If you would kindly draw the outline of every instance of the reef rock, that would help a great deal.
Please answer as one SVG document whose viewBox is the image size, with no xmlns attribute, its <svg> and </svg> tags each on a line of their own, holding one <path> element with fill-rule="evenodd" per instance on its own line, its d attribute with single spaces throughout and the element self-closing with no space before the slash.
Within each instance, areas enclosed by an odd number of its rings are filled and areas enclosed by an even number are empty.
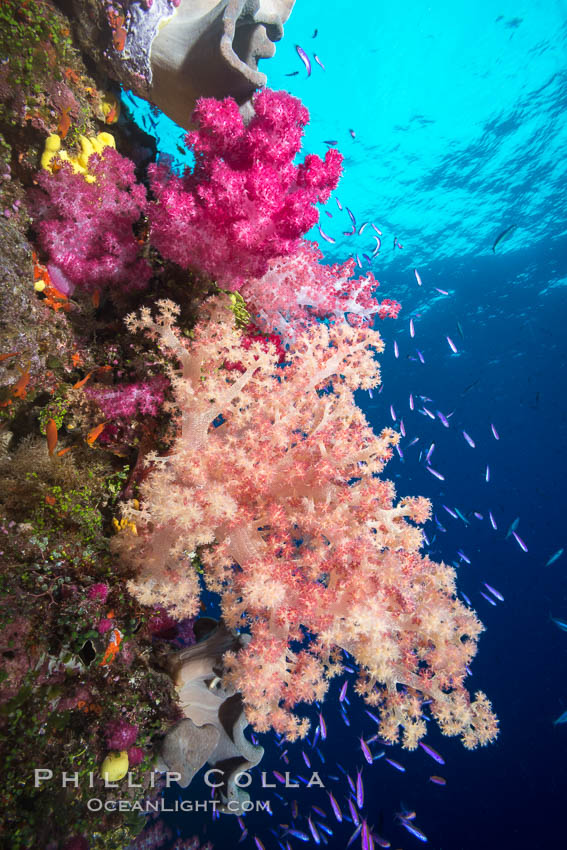
<svg viewBox="0 0 567 850">
<path fill-rule="evenodd" d="M 254 91 L 267 85 L 267 76 L 258 70 L 258 60 L 275 55 L 275 42 L 283 37 L 283 25 L 291 13 L 295 0 L 140 0 L 127 0 L 111 5 L 105 0 L 72 0 L 76 34 L 83 50 L 90 55 L 97 65 L 125 87 L 153 103 L 182 127 L 188 127 L 196 100 L 201 96 L 223 98 L 230 95 L 239 103 L 243 116 L 249 119 L 253 114 L 251 100 Z"/>
</svg>

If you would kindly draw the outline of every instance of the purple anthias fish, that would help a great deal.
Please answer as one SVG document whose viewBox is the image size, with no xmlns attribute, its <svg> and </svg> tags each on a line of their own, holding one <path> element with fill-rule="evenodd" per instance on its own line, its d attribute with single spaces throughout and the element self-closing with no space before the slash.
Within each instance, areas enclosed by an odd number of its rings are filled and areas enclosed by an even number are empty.
<svg viewBox="0 0 567 850">
<path fill-rule="evenodd" d="M 439 764 L 444 765 L 445 761 L 443 757 L 434 749 L 420 740 L 419 746 L 432 758 Z"/>
<path fill-rule="evenodd" d="M 483 583 L 484 585 L 493 596 L 497 599 L 502 602 L 504 602 L 504 598 L 502 594 L 497 590 L 484 581 Z"/>
<path fill-rule="evenodd" d="M 320 225 L 317 225 L 320 234 L 323 239 L 327 242 L 331 244 L 335 244 L 336 240 L 332 237 L 325 233 L 322 229 Z"/>
<path fill-rule="evenodd" d="M 463 430 L 462 432 L 466 442 L 473 448 L 477 447 L 474 441 L 467 432 Z"/>
<path fill-rule="evenodd" d="M 296 50 L 299 56 L 303 62 L 306 68 L 307 72 L 307 76 L 310 76 L 311 72 L 311 64 L 310 60 L 308 56 L 301 46 L 296 45 Z"/>
</svg>

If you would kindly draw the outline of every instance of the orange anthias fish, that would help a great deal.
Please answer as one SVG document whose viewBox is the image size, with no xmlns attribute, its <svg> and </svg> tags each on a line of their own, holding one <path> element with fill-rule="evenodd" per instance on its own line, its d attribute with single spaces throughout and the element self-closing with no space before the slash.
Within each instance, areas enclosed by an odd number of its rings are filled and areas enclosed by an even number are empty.
<svg viewBox="0 0 567 850">
<path fill-rule="evenodd" d="M 120 644 L 122 640 L 122 635 L 119 629 L 114 628 L 111 634 L 111 638 L 101 662 L 101 666 L 105 666 L 111 664 L 119 650 Z"/>
<path fill-rule="evenodd" d="M 102 432 L 104 428 L 107 423 L 103 422 L 91 429 L 87 434 L 86 441 L 91 448 L 95 442 Z"/>
<path fill-rule="evenodd" d="M 61 117 L 57 129 L 57 133 L 60 135 L 61 139 L 65 139 L 71 125 L 71 119 L 69 113 L 69 108 L 64 108 L 66 109 L 61 110 Z"/>
<path fill-rule="evenodd" d="M 27 386 L 30 380 L 30 371 L 31 363 L 29 360 L 25 369 L 19 369 L 21 376 L 12 389 L 12 395 L 17 398 L 24 399 L 27 394 Z"/>
<path fill-rule="evenodd" d="M 18 356 L 18 352 L 9 352 L 11 353 L 7 353 L 0 355 L 0 362 L 2 362 L 8 359 L 13 357 Z"/>
<path fill-rule="evenodd" d="M 57 452 L 57 456 L 60 457 L 62 457 L 70 451 L 71 451 L 72 447 L 73 446 L 69 446 Z"/>
<path fill-rule="evenodd" d="M 58 431 L 57 426 L 53 418 L 50 418 L 47 423 L 46 428 L 46 434 L 48 450 L 50 456 L 52 457 L 56 446 L 58 441 Z"/>
<path fill-rule="evenodd" d="M 84 378 L 80 380 L 72 386 L 76 389 L 80 388 L 85 385 L 92 375 L 93 373 L 91 370 Z"/>
</svg>

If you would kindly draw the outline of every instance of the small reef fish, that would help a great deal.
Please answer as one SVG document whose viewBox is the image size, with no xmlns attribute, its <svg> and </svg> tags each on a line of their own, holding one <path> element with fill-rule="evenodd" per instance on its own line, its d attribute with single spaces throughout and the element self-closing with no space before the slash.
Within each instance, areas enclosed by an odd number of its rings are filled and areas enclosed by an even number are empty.
<svg viewBox="0 0 567 850">
<path fill-rule="evenodd" d="M 308 818 L 308 825 L 312 836 L 316 844 L 319 845 L 321 841 L 320 837 L 316 828 L 312 821 L 310 815 Z"/>
<path fill-rule="evenodd" d="M 90 371 L 84 378 L 80 380 L 76 383 L 73 386 L 74 389 L 80 388 L 86 384 L 90 379 L 94 371 Z"/>
<path fill-rule="evenodd" d="M 441 786 L 445 786 L 447 784 L 447 780 L 443 777 L 437 775 L 433 775 L 429 777 L 429 781 L 434 784 Z"/>
<path fill-rule="evenodd" d="M 549 566 L 556 562 L 561 556 L 565 550 L 561 547 L 557 552 L 552 555 L 548 561 L 547 560 L 546 566 Z"/>
<path fill-rule="evenodd" d="M 65 139 L 71 125 L 71 119 L 69 113 L 69 108 L 61 109 L 61 117 L 57 129 L 57 133 L 63 141 Z"/>
<path fill-rule="evenodd" d="M 370 764 L 372 764 L 373 760 L 372 754 L 369 747 L 363 737 L 360 737 L 360 743 L 361 749 L 366 760 Z"/>
<path fill-rule="evenodd" d="M 340 808 L 332 792 L 327 792 L 333 812 L 337 821 L 342 823 L 343 816 Z"/>
<path fill-rule="evenodd" d="M 58 431 L 57 426 L 54 419 L 50 418 L 46 425 L 46 436 L 49 456 L 53 458 L 53 454 L 58 441 Z"/>
<path fill-rule="evenodd" d="M 551 621 L 556 625 L 562 630 L 566 632 L 567 632 L 567 622 L 558 618 L 551 616 Z"/>
<path fill-rule="evenodd" d="M 462 550 L 458 550 L 457 553 L 461 559 L 470 565 L 471 561 L 470 560 Z"/>
<path fill-rule="evenodd" d="M 449 428 L 450 424 L 447 418 L 443 413 L 438 410 L 437 409 L 436 413 L 441 422 L 444 426 L 444 427 Z"/>
<path fill-rule="evenodd" d="M 490 469 L 489 465 L 486 466 L 485 475 L 485 481 L 488 483 L 490 480 Z"/>
<path fill-rule="evenodd" d="M 394 341 L 394 355 L 397 360 L 399 357 L 399 350 L 397 342 L 398 341 Z"/>
<path fill-rule="evenodd" d="M 296 50 L 300 58 L 303 62 L 306 68 L 307 72 L 307 76 L 309 77 L 311 73 L 311 63 L 309 57 L 300 45 L 295 45 Z"/>
<path fill-rule="evenodd" d="M 376 240 L 376 246 L 374 250 L 373 251 L 371 256 L 374 257 L 379 253 L 381 246 L 381 239 L 376 236 L 372 237 Z"/>
<path fill-rule="evenodd" d="M 417 827 L 415 825 L 404 819 L 400 819 L 401 823 L 408 832 L 413 835 L 425 844 L 428 840 L 425 834 Z"/>
<path fill-rule="evenodd" d="M 297 75 L 300 73 L 297 71 L 292 71 L 294 72 L 287 73 L 284 75 L 288 77 L 292 77 Z"/>
<path fill-rule="evenodd" d="M 516 531 L 513 531 L 512 534 L 514 537 L 516 541 L 522 550 L 527 553 L 528 552 L 528 548 L 524 541 L 519 536 Z"/>
<path fill-rule="evenodd" d="M 27 395 L 27 389 L 30 379 L 30 375 L 31 361 L 28 361 L 25 367 L 17 367 L 20 373 L 20 377 L 16 383 L 12 386 L 11 393 L 14 397 L 21 399 L 25 399 Z"/>
<path fill-rule="evenodd" d="M 317 54 L 314 54 L 314 59 L 317 64 L 324 70 L 325 70 L 325 67 L 321 61 L 318 57 Z"/>
<path fill-rule="evenodd" d="M 351 836 L 346 846 L 347 848 L 351 846 L 352 844 L 356 839 L 360 833 L 362 828 L 362 824 L 360 822 Z"/>
<path fill-rule="evenodd" d="M 443 481 L 445 480 L 445 477 L 440 473 L 429 466 L 426 466 L 426 469 L 433 475 L 440 480 Z"/>
<path fill-rule="evenodd" d="M 355 131 L 354 130 L 349 128 L 349 132 L 353 140 L 354 138 L 355 140 L 356 136 Z"/>
<path fill-rule="evenodd" d="M 517 228 L 517 225 L 512 225 L 501 232 L 496 238 L 493 244 L 492 249 L 493 253 L 496 253 L 496 247 L 500 244 L 506 241 L 512 237 Z"/>
<path fill-rule="evenodd" d="M 567 723 L 567 711 L 566 709 L 553 723 L 553 725 L 564 724 L 562 723 Z"/>
<path fill-rule="evenodd" d="M 349 680 L 345 681 L 341 689 L 339 696 L 339 702 L 343 702 L 345 698 L 347 690 L 348 685 L 348 681 Z"/>
<path fill-rule="evenodd" d="M 357 773 L 356 790 L 356 800 L 359 810 L 363 810 L 362 809 L 364 802 L 364 789 L 362 779 L 362 772 L 360 769 Z M 372 756 L 370 759 L 370 763 L 372 763 Z"/>
<path fill-rule="evenodd" d="M 410 337 L 413 338 L 415 337 L 415 328 L 414 324 L 413 319 L 410 319 L 409 327 L 410 333 Z"/>
<path fill-rule="evenodd" d="M 484 592 L 480 591 L 480 595 L 493 606 L 496 607 L 496 603 L 491 597 L 487 596 Z"/>
<path fill-rule="evenodd" d="M 466 441 L 472 448 L 473 448 L 477 447 L 474 441 L 467 432 L 463 430 L 462 433 Z"/>
<path fill-rule="evenodd" d="M 98 438 L 102 432 L 104 428 L 107 423 L 103 422 L 91 429 L 88 433 L 86 439 L 87 444 L 92 447 L 94 443 Z"/>
<path fill-rule="evenodd" d="M 496 440 L 499 440 L 500 438 L 498 433 L 496 430 L 495 426 L 491 423 L 491 428 L 493 435 Z"/>
<path fill-rule="evenodd" d="M 445 761 L 443 757 L 434 749 L 428 745 L 421 741 L 420 740 L 419 746 L 432 758 L 439 764 L 444 765 Z"/>
<path fill-rule="evenodd" d="M 445 296 L 449 296 L 449 292 L 435 287 L 436 291 Z"/>
<path fill-rule="evenodd" d="M 446 336 L 447 341 L 453 353 L 457 354 L 458 350 L 456 346 L 452 340 L 449 336 Z"/>
<path fill-rule="evenodd" d="M 508 539 L 518 527 L 520 521 L 520 517 L 516 517 L 509 527 L 509 528 L 505 537 L 505 539 Z"/>
<path fill-rule="evenodd" d="M 331 244 L 335 244 L 336 240 L 332 237 L 325 233 L 322 229 L 320 225 L 317 225 L 320 234 L 323 239 L 327 242 Z"/>
<path fill-rule="evenodd" d="M 493 596 L 500 601 L 503 602 L 505 601 L 503 595 L 497 590 L 484 581 L 483 583 L 484 585 Z"/>
<path fill-rule="evenodd" d="M 315 38 L 316 37 L 318 33 L 318 29 L 316 28 L 313 33 L 312 38 Z"/>
<path fill-rule="evenodd" d="M 497 530 L 498 527 L 491 511 L 489 511 L 489 518 L 492 526 L 494 530 Z"/>
<path fill-rule="evenodd" d="M 422 280 L 418 271 L 414 267 L 414 272 L 417 282 L 419 286 L 422 286 Z"/>
<path fill-rule="evenodd" d="M 392 759 L 386 758 L 385 759 L 386 763 L 387 762 L 393 767 L 397 770 L 401 772 L 405 772 L 406 770 L 407 769 L 398 762 Z"/>
<path fill-rule="evenodd" d="M 374 850 L 374 843 L 372 835 L 365 819 L 362 823 L 361 844 L 362 850 Z"/>
</svg>

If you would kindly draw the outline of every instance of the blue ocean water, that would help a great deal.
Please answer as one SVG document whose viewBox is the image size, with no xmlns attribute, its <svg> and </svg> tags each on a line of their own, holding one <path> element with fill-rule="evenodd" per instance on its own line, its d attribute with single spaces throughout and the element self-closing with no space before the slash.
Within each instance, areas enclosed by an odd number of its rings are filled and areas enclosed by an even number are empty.
<svg viewBox="0 0 567 850">
<path fill-rule="evenodd" d="M 432 727 L 426 740 L 446 759 L 442 767 L 420 750 L 410 753 L 394 746 L 370 767 L 363 757 L 358 738 L 373 736 L 377 728 L 349 686 L 346 724 L 339 709 L 340 682 L 333 682 L 323 709 L 329 736 L 314 749 L 297 743 L 278 748 L 272 736 L 259 736 L 267 752 L 252 784 L 252 799 L 271 800 L 273 814 L 247 814 L 244 848 L 255 848 L 254 835 L 269 849 L 307 844 L 278 826 L 291 823 L 292 800 L 298 801 L 299 816 L 293 824 L 315 844 L 306 817 L 329 825 L 331 836 L 318 826 L 320 841 L 333 849 L 346 847 L 355 826 L 334 820 L 326 790 L 344 802 L 349 786 L 341 767 L 354 779 L 361 768 L 365 790 L 364 817 L 392 847 L 408 850 L 421 844 L 393 818 L 403 805 L 418 812 L 415 821 L 435 850 L 565 847 L 564 809 L 566 785 L 567 725 L 553 723 L 567 708 L 567 636 L 549 617 L 567 618 L 567 553 L 547 568 L 549 556 L 566 545 L 564 480 L 567 429 L 564 378 L 567 265 L 566 191 L 567 109 L 567 3 L 557 0 L 521 3 L 485 1 L 472 4 L 409 0 L 402 7 L 363 0 L 353 11 L 333 0 L 298 0 L 274 59 L 264 65 L 271 88 L 284 88 L 302 99 L 311 114 L 304 150 L 321 154 L 334 139 L 345 158 L 345 173 L 334 197 L 322 212 L 319 225 L 334 243 L 324 241 L 315 227 L 312 233 L 331 263 L 358 255 L 364 271 L 376 243 L 370 224 L 359 237 L 358 228 L 367 220 L 382 231 L 381 249 L 371 265 L 384 297 L 397 298 L 404 307 L 398 320 L 379 323 L 387 347 L 382 357 L 383 390 L 372 397 L 360 394 L 359 403 L 376 429 L 404 421 L 403 457 L 396 456 L 385 470 L 401 495 L 426 495 L 432 500 L 442 531 L 433 519 L 426 527 L 431 558 L 457 564 L 458 583 L 485 624 L 468 689 L 486 691 L 501 722 L 498 742 L 470 753 Z M 195 813 L 163 817 L 176 838 L 200 833 L 218 848 L 235 847 L 242 834 L 235 818 Z M 260 769 L 278 787 L 271 770 L 310 775 L 300 750 L 304 749 L 326 789 L 261 788 Z M 159 118 L 158 147 L 175 155 L 182 131 L 166 129 Z M 210 796 L 200 779 L 181 795 L 192 801 Z M 423 406 L 448 416 L 449 428 L 418 411 Z M 300 45 L 312 59 L 309 77 L 294 46 Z M 517 533 L 528 547 L 526 553 L 507 531 L 518 516 Z M 505 597 L 492 606 L 484 581 Z M 432 442 L 431 466 L 445 477 L 435 478 L 423 460 Z M 342 235 L 351 228 L 347 206 L 356 218 L 357 235 Z M 512 237 L 492 248 L 500 233 L 513 227 Z M 441 788 L 427 779 L 440 773 L 448 782 Z M 466 521 L 450 515 L 442 506 L 460 510 Z M 385 761 L 386 756 L 402 764 L 403 774 Z M 327 812 L 326 818 L 312 811 L 313 804 Z M 287 747 L 290 766 L 279 757 Z M 306 710 L 317 725 L 317 711 Z"/>
</svg>

